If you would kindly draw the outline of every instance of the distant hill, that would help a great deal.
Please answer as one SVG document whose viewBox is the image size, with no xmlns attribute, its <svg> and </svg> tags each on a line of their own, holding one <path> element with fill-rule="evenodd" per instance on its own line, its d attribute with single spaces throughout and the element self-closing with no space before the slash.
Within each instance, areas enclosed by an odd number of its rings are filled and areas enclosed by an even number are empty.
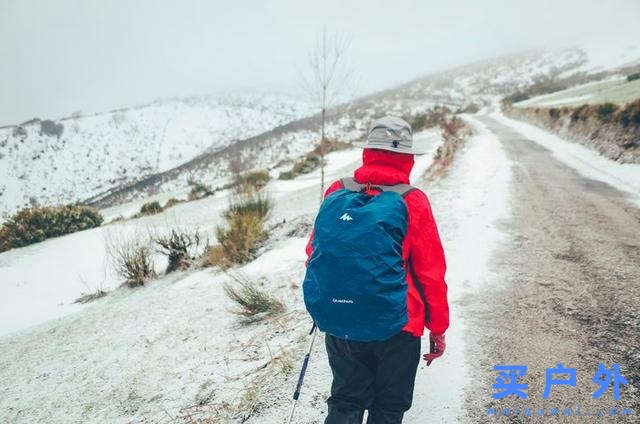
<svg viewBox="0 0 640 424">
<path fill-rule="evenodd" d="M 312 111 L 308 104 L 282 95 L 237 93 L 211 96 L 167 99 L 147 105 L 87 116 L 81 114 L 56 120 L 33 119 L 18 125 L 0 127 L 0 217 L 4 217 L 24 206 L 34 204 L 53 204 L 75 202 L 177 166 L 204 152 L 212 152 L 290 121 L 309 115 Z"/>
</svg>

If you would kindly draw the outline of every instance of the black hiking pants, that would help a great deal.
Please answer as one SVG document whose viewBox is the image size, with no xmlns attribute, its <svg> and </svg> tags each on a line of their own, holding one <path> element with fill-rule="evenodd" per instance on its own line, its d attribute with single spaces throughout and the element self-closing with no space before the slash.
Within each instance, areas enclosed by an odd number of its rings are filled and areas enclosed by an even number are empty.
<svg viewBox="0 0 640 424">
<path fill-rule="evenodd" d="M 403 414 L 411 408 L 416 372 L 420 357 L 420 338 L 405 332 L 401 332 L 386 340 L 371 342 L 359 342 L 346 340 L 326 334 L 325 340 L 328 357 L 333 376 L 331 395 L 328 400 L 328 415 L 324 424 L 361 424 L 365 409 L 369 410 L 367 424 L 398 424 L 402 422 Z"/>
</svg>

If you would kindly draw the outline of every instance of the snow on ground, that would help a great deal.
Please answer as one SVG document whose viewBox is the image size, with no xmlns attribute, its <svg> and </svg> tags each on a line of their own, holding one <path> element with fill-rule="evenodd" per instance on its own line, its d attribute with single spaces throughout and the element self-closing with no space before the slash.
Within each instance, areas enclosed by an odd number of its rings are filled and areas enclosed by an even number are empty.
<svg viewBox="0 0 640 424">
<path fill-rule="evenodd" d="M 628 194 L 630 200 L 640 207 L 640 164 L 622 164 L 609 159 L 579 144 L 566 141 L 561 138 L 533 125 L 508 118 L 498 111 L 490 116 L 551 151 L 557 159 L 574 169 L 583 176 L 609 184 L 619 190 Z"/>
<path fill-rule="evenodd" d="M 23 276 L 23 282 L 3 281 L 2 312 L 3 333 L 15 332 L 2 338 L 0 381 L 0 421 L 21 422 L 143 422 L 141 416 L 154 422 L 172 422 L 168 417 L 179 415 L 181 409 L 215 393 L 215 402 L 237 404 L 252 373 L 269 359 L 270 352 L 276 356 L 299 335 L 295 332 L 274 335 L 270 323 L 246 329 L 239 325 L 229 310 L 232 306 L 223 293 L 221 284 L 228 278 L 214 269 L 196 270 L 162 277 L 137 290 L 115 290 L 105 298 L 87 306 L 80 313 L 70 302 L 83 288 L 75 276 L 77 272 L 100 268 L 104 257 L 103 232 L 129 226 L 143 231 L 147 225 L 163 225 L 170 217 L 157 215 L 67 236 L 0 255 L 3 265 L 12 276 Z M 287 320 L 288 325 L 307 316 L 299 312 L 304 308 L 298 293 L 292 296 L 290 286 L 300 281 L 303 272 L 305 237 L 295 237 L 273 242 L 268 251 L 240 270 L 267 286 L 270 292 L 279 293 L 292 315 Z M 273 221 L 314 213 L 317 207 L 316 182 L 309 180 L 307 184 L 278 194 L 277 186 L 287 182 L 273 180 L 274 190 L 267 188 L 276 205 Z M 221 195 L 183 204 L 171 209 L 181 225 L 213 227 L 228 204 L 228 197 Z M 327 177 L 336 178 L 349 174 L 358 163 L 334 159 L 345 155 L 343 151 L 327 155 Z M 34 305 L 29 295 L 43 291 L 47 286 L 59 294 Z M 29 320 L 16 319 L 16 311 L 21 311 Z M 32 273 L 27 270 L 35 264 L 42 269 Z M 51 250 L 68 253 L 47 257 Z M 43 311 L 30 319 L 35 307 Z M 30 329 L 23 327 L 51 319 Z M 83 252 L 82 265 L 75 260 Z M 106 285 L 119 283 L 112 279 Z"/>
<path fill-rule="evenodd" d="M 221 283 L 229 279 L 214 269 L 194 270 L 162 277 L 137 290 L 117 289 L 104 298 L 82 307 L 71 303 L 85 288 L 80 278 L 109 290 L 120 283 L 104 263 L 105 253 L 104 239 L 109 233 L 128 234 L 144 233 L 148 227 L 166 227 L 177 224 L 211 230 L 228 204 L 228 193 L 221 192 L 199 201 L 180 204 L 159 215 L 119 222 L 0 254 L 0 264 L 3 280 L 0 308 L 1 336 L 0 363 L 0 420 L 15 422 L 123 422 L 170 422 L 181 410 L 207 396 L 217 405 L 237 405 L 256 370 L 268 363 L 271 355 L 298 354 L 308 322 L 299 286 L 304 270 L 306 234 L 276 237 L 260 257 L 240 270 L 262 284 L 286 303 L 288 312 L 281 322 L 276 320 L 249 327 L 240 326 L 229 311 L 232 306 L 223 294 Z M 319 189 L 315 172 L 292 181 L 272 180 L 266 189 L 274 201 L 272 223 L 301 219 L 311 222 L 319 204 Z M 360 162 L 360 148 L 328 154 L 327 181 L 350 175 Z M 275 387 L 283 404 L 273 405 L 250 423 L 280 422 L 286 411 L 293 381 L 287 381 L 287 386 Z M 417 135 L 438 144 L 439 139 L 429 132 Z M 429 166 L 429 155 L 418 160 L 422 167 Z M 311 413 L 318 414 L 324 404 L 310 409 Z M 275 414 L 279 420 L 269 421 L 269 414 Z M 329 384 L 325 381 L 320 389 L 326 392 Z"/>
<path fill-rule="evenodd" d="M 429 422 L 447 423 L 455 422 L 463 410 L 465 383 L 469 383 L 469 365 L 465 358 L 466 345 L 464 335 L 467 328 L 468 318 L 461 313 L 460 307 L 465 296 L 472 295 L 490 282 L 500 278 L 488 271 L 488 264 L 491 256 L 503 239 L 503 235 L 496 227 L 497 221 L 509 217 L 508 190 L 511 176 L 510 165 L 497 138 L 475 119 L 465 116 L 478 133 L 467 141 L 464 150 L 459 153 L 446 177 L 424 188 L 429 197 L 442 240 L 447 262 L 446 280 L 449 287 L 450 317 L 451 324 L 447 334 L 447 352 L 429 367 L 422 362 L 417 376 L 413 407 L 406 416 L 405 423 L 410 424 Z M 423 352 L 428 348 L 427 339 L 423 339 Z"/>
<path fill-rule="evenodd" d="M 110 291 L 121 283 L 111 271 L 106 259 L 107 255 L 105 241 L 108 237 L 125 238 L 129 236 L 144 237 L 153 229 L 161 230 L 174 226 L 187 226 L 191 228 L 199 228 L 213 240 L 213 228 L 221 222 L 221 214 L 228 207 L 230 191 L 226 190 L 197 201 L 181 203 L 159 214 L 115 223 L 53 239 L 19 249 L 14 249 L 0 254 L 0 273 L 2 280 L 0 303 L 0 335 L 24 329 L 48 320 L 76 312 L 86 306 L 72 303 L 83 293 L 92 292 L 99 288 Z M 318 184 L 319 170 L 290 181 L 276 180 L 269 183 L 267 191 L 276 203 L 296 190 L 304 190 Z M 348 176 L 362 154 L 358 148 L 330 153 L 327 157 L 327 179 Z M 291 217 L 301 214 L 300 204 L 276 216 Z M 136 207 L 120 206 L 113 215 L 119 216 L 120 212 L 140 210 L 136 202 Z"/>
</svg>

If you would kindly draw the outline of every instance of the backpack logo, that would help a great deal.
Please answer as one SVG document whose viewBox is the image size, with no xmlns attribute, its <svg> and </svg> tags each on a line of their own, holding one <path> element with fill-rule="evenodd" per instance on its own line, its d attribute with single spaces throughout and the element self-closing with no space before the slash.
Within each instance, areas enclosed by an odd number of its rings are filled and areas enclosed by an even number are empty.
<svg viewBox="0 0 640 424">
<path fill-rule="evenodd" d="M 354 301 L 351 299 L 342 299 L 332 298 L 332 302 L 334 303 L 347 304 L 354 304 Z"/>
<path fill-rule="evenodd" d="M 345 212 L 339 219 L 345 221 L 352 221 L 353 219 L 349 214 Z"/>
</svg>

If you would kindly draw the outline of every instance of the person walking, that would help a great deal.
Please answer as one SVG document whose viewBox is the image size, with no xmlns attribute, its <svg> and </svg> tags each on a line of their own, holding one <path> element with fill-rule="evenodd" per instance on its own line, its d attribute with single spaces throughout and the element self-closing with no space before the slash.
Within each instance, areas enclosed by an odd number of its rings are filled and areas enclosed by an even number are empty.
<svg viewBox="0 0 640 424">
<path fill-rule="evenodd" d="M 411 408 L 416 373 L 420 358 L 421 340 L 425 327 L 430 330 L 430 350 L 422 356 L 428 366 L 445 351 L 445 332 L 449 325 L 445 256 L 427 196 L 420 190 L 409 185 L 409 176 L 414 163 L 414 154 L 420 154 L 414 147 L 412 129 L 406 121 L 396 117 L 387 116 L 375 121 L 369 131 L 362 155 L 363 165 L 354 171 L 353 176 L 333 182 L 327 189 L 306 248 L 307 266 L 303 287 L 305 305 L 318 328 L 325 333 L 325 343 L 333 378 L 325 424 L 360 424 L 368 409 L 367 424 L 401 424 L 405 412 Z"/>
</svg>

